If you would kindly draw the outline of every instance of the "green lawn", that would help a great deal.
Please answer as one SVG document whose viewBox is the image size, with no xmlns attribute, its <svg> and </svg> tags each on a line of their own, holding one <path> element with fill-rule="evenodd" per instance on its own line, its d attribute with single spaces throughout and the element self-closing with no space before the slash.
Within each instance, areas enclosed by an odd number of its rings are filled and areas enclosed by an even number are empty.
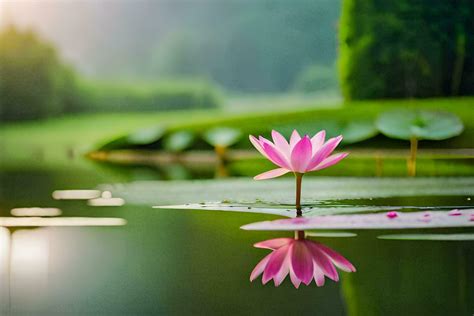
<svg viewBox="0 0 474 316">
<path fill-rule="evenodd" d="M 159 124 L 164 124 L 172 130 L 191 129 L 199 132 L 214 126 L 232 126 L 237 127 L 247 134 L 286 124 L 297 127 L 306 122 L 323 122 L 331 119 L 348 120 L 360 118 L 375 118 L 380 112 L 390 108 L 399 107 L 413 107 L 446 110 L 453 112 L 460 116 L 465 125 L 465 130 L 462 135 L 454 139 L 440 144 L 447 147 L 472 148 L 474 144 L 474 98 L 409 100 L 353 102 L 346 104 L 318 104 L 290 109 L 269 110 L 240 113 L 231 112 L 224 110 L 209 110 L 151 113 L 88 114 L 84 114 L 41 121 L 3 124 L 0 128 L 0 137 L 2 144 L 2 149 L 0 160 L 3 165 L 14 164 L 67 164 L 67 157 L 71 155 L 83 154 L 102 141 L 126 134 L 138 128 Z"/>
<path fill-rule="evenodd" d="M 10 164 L 25 163 L 25 160 L 34 165 L 38 163 L 34 158 L 39 155 L 48 159 L 42 159 L 44 163 L 64 163 L 69 152 L 76 154 L 84 154 L 100 141 L 130 132 L 140 127 L 165 122 L 172 124 L 184 122 L 190 119 L 201 119 L 211 115 L 218 115 L 218 112 L 210 111 L 149 113 L 124 113 L 102 114 L 84 114 L 51 119 L 42 121 L 11 123 L 0 126 L 0 137 L 2 145 L 2 151 L 0 157 L 0 162 L 5 165 Z"/>
</svg>

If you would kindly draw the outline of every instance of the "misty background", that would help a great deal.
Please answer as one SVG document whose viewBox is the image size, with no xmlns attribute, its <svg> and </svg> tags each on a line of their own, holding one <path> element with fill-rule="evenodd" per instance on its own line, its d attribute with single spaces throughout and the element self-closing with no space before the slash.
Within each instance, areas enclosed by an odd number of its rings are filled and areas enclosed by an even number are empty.
<svg viewBox="0 0 474 316">
<path fill-rule="evenodd" d="M 240 92 L 279 92 L 297 90 L 306 91 L 337 88 L 336 54 L 337 48 L 337 24 L 340 13 L 341 1 L 325 0 L 302 0 L 290 1 L 276 0 L 240 1 L 199 0 L 147 1 L 98 0 L 94 1 L 2 1 L 1 27 L 12 24 L 22 29 L 34 29 L 42 39 L 49 41 L 57 47 L 60 56 L 81 74 L 89 78 L 128 82 L 152 81 L 173 78 L 203 78 L 211 81 L 227 91 Z"/>
</svg>

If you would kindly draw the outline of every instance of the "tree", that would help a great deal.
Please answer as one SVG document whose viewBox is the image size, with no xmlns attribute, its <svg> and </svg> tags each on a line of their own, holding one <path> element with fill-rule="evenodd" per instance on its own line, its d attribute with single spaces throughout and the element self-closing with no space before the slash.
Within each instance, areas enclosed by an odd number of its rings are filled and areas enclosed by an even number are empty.
<svg viewBox="0 0 474 316">
<path fill-rule="evenodd" d="M 474 30 L 472 26 L 474 15 L 474 2 L 467 0 L 448 1 L 440 0 L 427 1 L 397 0 L 344 0 L 340 24 L 339 43 L 340 52 L 339 63 L 339 72 L 341 85 L 344 96 L 349 99 L 428 97 L 474 94 L 473 75 L 474 53 L 471 48 L 474 41 Z"/>
<path fill-rule="evenodd" d="M 72 88 L 74 72 L 61 63 L 54 48 L 50 45 L 42 41 L 31 31 L 20 31 L 12 26 L 5 29 L 0 35 L 0 120 L 5 121 L 34 119 L 54 116 L 63 112 L 67 99 L 66 92 L 70 93 Z M 69 99 L 69 107 L 72 106 Z"/>
</svg>

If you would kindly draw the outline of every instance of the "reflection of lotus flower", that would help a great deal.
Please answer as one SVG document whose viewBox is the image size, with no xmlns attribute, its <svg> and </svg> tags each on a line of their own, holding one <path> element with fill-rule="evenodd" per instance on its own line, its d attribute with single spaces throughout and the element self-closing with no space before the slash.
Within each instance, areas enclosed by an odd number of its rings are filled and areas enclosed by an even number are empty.
<svg viewBox="0 0 474 316">
<path fill-rule="evenodd" d="M 251 135 L 249 137 L 251 142 L 260 153 L 275 164 L 280 167 L 258 175 L 254 178 L 257 180 L 269 179 L 281 176 L 289 172 L 293 172 L 297 174 L 303 174 L 308 172 L 320 170 L 331 166 L 337 163 L 348 155 L 348 153 L 331 154 L 337 146 L 342 141 L 342 136 L 332 138 L 325 142 L 325 131 L 321 131 L 311 138 L 307 135 L 302 138 L 295 129 L 292 134 L 289 142 L 278 132 L 273 129 L 272 134 L 273 143 L 261 136 L 258 139 Z"/>
<path fill-rule="evenodd" d="M 273 251 L 259 262 L 252 272 L 250 278 L 251 281 L 255 280 L 263 272 L 262 281 L 264 285 L 273 278 L 275 286 L 279 286 L 288 274 L 294 286 L 298 288 L 301 282 L 307 285 L 309 285 L 314 277 L 317 286 L 324 286 L 325 276 L 335 281 L 340 280 L 335 266 L 346 272 L 352 272 L 356 271 L 355 267 L 346 259 L 341 255 L 323 244 L 305 239 L 278 238 L 257 243 L 253 246 L 260 248 L 270 249 Z"/>
</svg>

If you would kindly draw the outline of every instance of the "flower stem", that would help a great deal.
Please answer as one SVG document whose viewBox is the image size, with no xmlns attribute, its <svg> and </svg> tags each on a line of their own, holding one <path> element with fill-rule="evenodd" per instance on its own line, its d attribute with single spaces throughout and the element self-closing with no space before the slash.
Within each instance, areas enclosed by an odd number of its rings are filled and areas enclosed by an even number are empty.
<svg viewBox="0 0 474 316">
<path fill-rule="evenodd" d="M 416 174 L 416 160 L 418 144 L 418 140 L 416 137 L 412 137 L 410 140 L 410 157 L 408 163 L 408 175 L 411 176 L 415 176 Z"/>
<path fill-rule="evenodd" d="M 305 238 L 305 232 L 303 231 L 295 231 L 295 239 L 300 240 L 306 239 Z"/>
<path fill-rule="evenodd" d="M 302 216 L 301 201 L 301 194 L 302 180 L 303 174 L 297 173 L 295 173 L 296 181 L 296 204 L 295 202 L 296 210 L 296 216 L 298 217 Z"/>
</svg>

